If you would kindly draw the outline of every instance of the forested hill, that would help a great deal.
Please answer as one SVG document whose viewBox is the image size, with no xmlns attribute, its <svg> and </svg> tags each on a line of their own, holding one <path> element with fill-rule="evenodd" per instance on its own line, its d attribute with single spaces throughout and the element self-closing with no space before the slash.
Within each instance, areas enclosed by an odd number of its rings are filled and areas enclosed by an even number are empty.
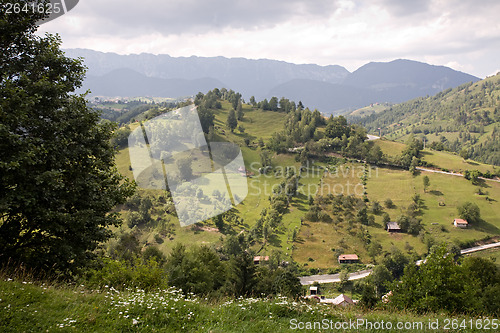
<svg viewBox="0 0 500 333">
<path fill-rule="evenodd" d="M 363 125 L 369 132 L 378 133 L 380 128 L 383 135 L 391 139 L 400 140 L 405 140 L 408 135 L 413 134 L 419 136 L 424 139 L 430 148 L 437 150 L 447 150 L 458 153 L 462 156 L 490 164 L 500 165 L 500 73 L 496 75 L 474 83 L 465 84 L 453 89 L 448 89 L 432 97 L 414 99 L 391 107 L 384 111 L 362 118 L 351 117 L 351 119 Z"/>
</svg>

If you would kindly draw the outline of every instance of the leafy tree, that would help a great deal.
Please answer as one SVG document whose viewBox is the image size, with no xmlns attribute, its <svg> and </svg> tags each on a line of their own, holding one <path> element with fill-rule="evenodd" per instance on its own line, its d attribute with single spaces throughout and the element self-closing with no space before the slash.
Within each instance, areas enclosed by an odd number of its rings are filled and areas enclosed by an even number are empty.
<svg viewBox="0 0 500 333">
<path fill-rule="evenodd" d="M 460 151 L 459 156 L 460 154 L 460 158 L 461 157 L 465 160 L 467 160 L 469 158 L 469 154 L 470 155 L 468 150 L 464 148 Z"/>
<path fill-rule="evenodd" d="M 133 211 L 131 211 L 126 215 L 125 220 L 129 228 L 133 228 L 134 226 L 142 224 L 144 221 L 143 216 L 137 212 Z"/>
<path fill-rule="evenodd" d="M 140 245 L 138 240 L 136 236 L 130 233 L 126 233 L 121 235 L 120 235 L 116 244 L 110 248 L 110 252 L 112 257 L 117 260 L 124 260 L 132 264 L 140 252 Z"/>
<path fill-rule="evenodd" d="M 468 221 L 470 223 L 477 223 L 481 221 L 480 210 L 476 203 L 466 202 L 457 207 L 457 210 L 460 217 L 461 218 Z"/>
<path fill-rule="evenodd" d="M 368 220 L 367 209 L 366 207 L 362 207 L 357 213 L 356 218 L 358 222 L 364 225 L 366 225 L 368 224 Z"/>
<path fill-rule="evenodd" d="M 248 253 L 243 251 L 232 257 L 229 263 L 228 288 L 234 295 L 239 296 L 247 296 L 251 294 L 255 285 L 257 281 L 255 276 L 256 270 L 253 260 L 253 257 Z"/>
<path fill-rule="evenodd" d="M 269 102 L 268 106 L 269 110 L 273 111 L 277 111 L 278 109 L 278 98 L 276 97 L 272 97 L 269 101 Z"/>
<path fill-rule="evenodd" d="M 363 306 L 370 309 L 374 307 L 378 301 L 379 300 L 376 295 L 375 286 L 371 283 L 366 283 L 366 282 L 361 284 L 361 298 L 360 302 L 362 306 Z"/>
<path fill-rule="evenodd" d="M 193 246 L 188 250 L 184 245 L 180 244 L 175 245 L 167 259 L 166 268 L 168 279 L 168 283 L 172 286 L 182 289 L 184 293 L 192 292 L 199 294 L 208 294 L 221 288 L 225 280 L 225 271 L 224 267 L 216 253 L 208 247 L 204 246 Z"/>
<path fill-rule="evenodd" d="M 409 263 L 409 259 L 397 248 L 393 247 L 390 254 L 386 255 L 382 261 L 382 263 L 391 273 L 394 278 L 397 279 L 403 274 L 405 266 Z"/>
<path fill-rule="evenodd" d="M 377 257 L 381 252 L 382 251 L 382 247 L 380 243 L 376 241 L 373 241 L 369 244 L 368 249 L 368 254 L 373 258 Z"/>
<path fill-rule="evenodd" d="M 111 137 L 111 142 L 112 146 L 120 148 L 123 148 L 127 146 L 128 142 L 128 138 L 131 133 L 129 126 L 125 126 L 125 127 L 120 128 L 114 132 L 112 139 Z"/>
<path fill-rule="evenodd" d="M 462 269 L 466 274 L 468 285 L 471 289 L 472 297 L 468 298 L 471 303 L 469 307 L 479 313 L 484 313 L 484 312 L 493 314 L 500 312 L 500 269 L 490 260 L 478 257 L 469 256 L 464 261 L 462 265 Z"/>
<path fill-rule="evenodd" d="M 394 208 L 395 206 L 392 200 L 393 199 L 387 198 L 384 202 L 385 207 L 389 209 Z"/>
<path fill-rule="evenodd" d="M 237 119 L 238 121 L 242 121 L 244 116 L 243 107 L 242 109 L 242 104 L 241 99 L 238 103 L 236 110 Z"/>
<path fill-rule="evenodd" d="M 410 167 L 409 165 L 409 170 L 412 175 L 416 175 L 417 173 L 417 168 L 419 164 L 420 163 L 418 158 L 414 156 L 413 156 L 411 160 Z"/>
<path fill-rule="evenodd" d="M 21 262 L 30 268 L 65 272 L 76 270 L 89 261 L 97 245 L 112 236 L 108 226 L 121 224 L 118 213 L 109 213 L 113 207 L 124 202 L 133 192 L 133 186 L 118 173 L 114 165 L 114 149 L 110 142 L 115 126 L 109 122 L 100 123 L 99 113 L 87 107 L 84 95 L 73 94 L 74 90 L 82 85 L 85 73 L 82 61 L 65 57 L 60 48 L 61 41 L 58 36 L 48 35 L 41 37 L 35 35 L 37 21 L 43 15 L 29 12 L 7 13 L 2 10 L 0 24 L 2 31 L 0 39 L 0 246 L 0 265 L 10 262 Z M 11 1 L 23 5 L 25 1 Z"/>
<path fill-rule="evenodd" d="M 426 174 L 423 178 L 424 193 L 425 192 L 426 192 L 428 187 L 430 186 L 430 181 L 428 176 Z"/>
<path fill-rule="evenodd" d="M 243 96 L 239 93 L 234 93 L 231 89 L 232 94 L 230 98 L 229 99 L 232 105 L 234 111 L 235 110 L 236 110 L 238 106 L 241 102 L 241 97 Z"/>
<path fill-rule="evenodd" d="M 371 210 L 373 214 L 380 214 L 382 211 L 382 207 L 379 202 L 375 200 L 375 201 L 372 202 L 372 205 Z"/>
<path fill-rule="evenodd" d="M 481 176 L 481 172 L 478 170 L 466 170 L 464 173 L 464 178 L 468 180 L 470 180 L 473 185 L 478 185 L 479 183 L 479 177 Z"/>
<path fill-rule="evenodd" d="M 216 216 L 211 219 L 214 221 L 215 225 L 219 230 L 222 233 L 224 233 L 225 227 L 224 221 L 221 214 Z"/>
<path fill-rule="evenodd" d="M 389 285 L 392 280 L 392 275 L 387 268 L 383 265 L 376 265 L 372 273 L 369 277 L 375 288 L 377 298 L 381 298 L 388 290 Z"/>
<path fill-rule="evenodd" d="M 260 154 L 261 163 L 263 168 L 270 166 L 271 166 L 271 155 L 269 151 L 267 150 L 262 150 Z"/>
<path fill-rule="evenodd" d="M 347 270 L 342 270 L 339 274 L 340 283 L 339 285 L 339 289 L 340 291 L 344 291 L 345 289 L 349 284 L 349 274 Z"/>
<path fill-rule="evenodd" d="M 296 298 L 302 294 L 302 287 L 300 281 L 298 277 L 297 267 L 293 264 L 289 264 L 284 268 L 278 267 L 272 277 L 274 277 L 272 287 L 273 285 L 273 293 L 295 298 Z"/>
<path fill-rule="evenodd" d="M 228 116 L 227 121 L 226 123 L 230 130 L 231 130 L 232 133 L 236 127 L 237 127 L 238 122 L 235 113 L 234 109 L 230 110 Z"/>
<path fill-rule="evenodd" d="M 209 133 L 211 127 L 213 129 L 215 116 L 212 110 L 203 106 L 198 106 L 197 111 L 199 117 L 203 132 L 207 134 Z"/>
<path fill-rule="evenodd" d="M 367 162 L 375 164 L 377 164 L 381 162 L 383 157 L 383 153 L 380 147 L 375 145 L 368 151 L 368 154 L 366 158 Z"/>
<path fill-rule="evenodd" d="M 348 137 L 349 137 L 351 129 L 348 125 L 346 118 L 342 116 L 339 116 L 334 118 L 330 118 L 327 124 L 327 126 L 325 130 L 325 134 L 330 138 L 341 138 L 344 134 Z"/>
<path fill-rule="evenodd" d="M 434 247 L 433 252 L 427 257 L 426 262 L 421 265 L 419 270 L 416 265 L 408 265 L 399 283 L 394 283 L 393 288 L 393 294 L 391 298 L 391 303 L 398 308 L 413 309 L 419 312 L 426 312 L 430 311 L 435 312 L 444 310 L 450 312 L 463 312 L 469 310 L 467 306 L 471 297 L 470 288 L 466 285 L 468 272 L 463 271 L 460 266 L 456 265 L 453 260 L 453 256 L 446 256 L 447 250 L 445 245 Z"/>
<path fill-rule="evenodd" d="M 152 259 L 158 263 L 161 266 L 166 263 L 166 257 L 164 253 L 157 247 L 153 245 L 151 245 L 146 247 L 142 254 L 143 259 L 146 263 Z"/>
</svg>

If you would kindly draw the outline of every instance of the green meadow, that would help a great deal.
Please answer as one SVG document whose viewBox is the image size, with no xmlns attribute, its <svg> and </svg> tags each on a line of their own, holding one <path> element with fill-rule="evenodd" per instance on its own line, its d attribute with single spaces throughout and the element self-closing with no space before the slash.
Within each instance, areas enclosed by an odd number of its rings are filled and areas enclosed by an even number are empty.
<svg viewBox="0 0 500 333">
<path fill-rule="evenodd" d="M 221 298 L 217 300 L 211 300 L 190 295 L 186 296 L 180 291 L 172 288 L 147 292 L 143 290 L 132 288 L 120 292 L 112 288 L 90 289 L 83 285 L 62 286 L 52 283 L 34 282 L 25 278 L 12 279 L 1 273 L 0 278 L 0 331 L 5 332 L 164 332 L 287 332 L 295 330 L 306 330 L 315 332 L 338 331 L 374 332 L 373 324 L 390 323 L 393 330 L 401 324 L 400 332 L 414 332 L 419 331 L 436 332 L 435 328 L 429 327 L 430 322 L 439 323 L 438 327 L 443 328 L 447 318 L 466 323 L 480 321 L 479 326 L 484 318 L 465 316 L 452 316 L 441 314 L 417 314 L 409 312 L 380 308 L 367 311 L 357 307 L 338 307 L 282 297 L 268 298 Z M 466 332 L 482 331 L 474 327 Z"/>
<path fill-rule="evenodd" d="M 367 184 L 368 198 L 382 202 L 390 197 L 396 205 L 396 209 L 384 209 L 393 220 L 403 213 L 411 201 L 411 197 L 418 193 L 423 200 L 424 204 L 420 217 L 425 228 L 429 232 L 438 240 L 452 242 L 456 241 L 463 242 L 481 239 L 500 234 L 500 204 L 495 198 L 500 198 L 500 182 L 486 181 L 482 183 L 482 190 L 489 194 L 481 195 L 476 194 L 478 187 L 462 177 L 426 172 L 422 172 L 416 176 L 412 176 L 409 172 L 396 169 L 379 168 L 377 173 L 373 173 Z M 457 206 L 467 201 L 475 203 L 479 206 L 483 222 L 476 225 L 472 225 L 467 229 L 459 229 L 452 227 L 453 220 L 458 217 Z M 423 179 L 424 174 L 430 178 L 430 187 L 424 192 Z M 486 198 L 494 198 L 490 201 Z"/>
<path fill-rule="evenodd" d="M 423 255 L 427 250 L 421 237 L 404 234 L 390 234 L 383 229 L 382 214 L 375 215 L 375 222 L 362 228 L 348 229 L 346 225 L 320 222 L 301 222 L 309 207 L 309 196 L 333 194 L 353 195 L 361 198 L 365 190 L 369 200 L 368 207 L 376 200 L 383 206 L 384 200 L 391 198 L 396 207 L 382 209 L 394 220 L 405 212 L 414 194 L 419 194 L 425 203 L 419 214 L 425 232 L 438 241 L 465 243 L 500 234 L 500 204 L 497 200 L 500 196 L 500 183 L 486 181 L 481 184 L 483 195 L 477 195 L 478 188 L 462 177 L 423 172 L 413 177 L 408 171 L 390 168 L 370 167 L 366 187 L 361 180 L 365 165 L 354 162 L 343 163 L 341 159 L 337 164 L 310 161 L 308 168 L 302 173 L 297 196 L 292 199 L 288 210 L 283 216 L 283 221 L 267 242 L 255 244 L 254 251 L 267 256 L 278 249 L 287 257 L 291 257 L 305 268 L 335 269 L 339 267 L 335 252 L 339 246 L 359 256 L 363 264 L 374 264 L 379 258 L 371 258 L 356 233 L 368 232 L 372 239 L 381 244 L 383 251 L 390 251 L 394 246 L 409 254 Z M 242 150 L 246 168 L 252 175 L 247 178 L 248 194 L 244 201 L 234 208 L 242 221 L 241 225 L 233 226 L 234 233 L 251 228 L 259 218 L 263 209 L 270 206 L 269 198 L 274 188 L 283 181 L 286 167 L 291 167 L 297 172 L 301 167 L 294 154 L 273 155 L 271 161 L 274 169 L 266 174 L 259 174 L 261 149 L 258 145 L 259 138 L 266 142 L 273 133 L 283 128 L 283 113 L 260 110 L 244 104 L 244 119 L 238 123 L 244 127 L 243 133 L 237 129 L 232 132 L 225 125 L 230 104 L 223 100 L 223 108 L 215 112 L 216 137 L 221 141 L 236 142 Z M 154 226 L 135 227 L 135 231 L 143 245 L 154 244 L 167 254 L 176 243 L 217 245 L 226 237 L 216 229 L 212 221 L 206 221 L 203 228 L 195 226 L 181 227 L 175 216 L 166 215 L 160 210 L 153 210 L 152 219 L 167 216 L 168 235 L 158 243 L 158 228 Z M 423 159 L 441 168 L 456 171 L 476 169 L 482 171 L 493 170 L 492 166 L 465 160 L 451 153 L 423 150 Z M 452 222 L 457 216 L 457 206 L 468 200 L 479 205 L 483 222 L 465 230 L 453 228 Z M 383 139 L 374 141 L 386 155 L 396 157 L 406 148 L 403 143 Z M 122 149 L 115 158 L 119 171 L 128 177 L 133 178 L 127 149 Z M 161 191 L 139 189 L 141 195 L 160 196 Z M 422 179 L 425 174 L 429 177 L 431 186 L 424 192 Z M 130 232 L 129 227 L 124 223 L 116 232 Z M 298 234 L 295 242 L 291 241 L 295 229 Z M 193 171 L 197 169 L 196 163 L 193 163 Z M 126 216 L 126 209 L 121 211 Z"/>
</svg>

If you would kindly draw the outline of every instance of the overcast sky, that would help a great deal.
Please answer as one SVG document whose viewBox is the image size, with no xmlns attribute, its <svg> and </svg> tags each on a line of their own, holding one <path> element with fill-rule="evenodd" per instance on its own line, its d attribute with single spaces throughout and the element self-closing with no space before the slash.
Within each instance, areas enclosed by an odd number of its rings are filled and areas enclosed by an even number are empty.
<svg viewBox="0 0 500 333">
<path fill-rule="evenodd" d="M 323 65 L 342 65 L 352 72 L 369 61 L 387 61 L 402 58 L 421 61 L 436 65 L 443 65 L 481 77 L 488 76 L 500 71 L 500 0 L 373 0 L 369 1 L 353 0 L 122 0 L 80 0 L 79 4 L 65 15 L 40 27 L 39 32 L 59 33 L 63 41 L 63 48 L 87 48 L 95 50 L 122 54 L 141 53 L 168 54 L 172 56 L 215 56 L 276 59 L 299 64 L 312 63 Z"/>
</svg>

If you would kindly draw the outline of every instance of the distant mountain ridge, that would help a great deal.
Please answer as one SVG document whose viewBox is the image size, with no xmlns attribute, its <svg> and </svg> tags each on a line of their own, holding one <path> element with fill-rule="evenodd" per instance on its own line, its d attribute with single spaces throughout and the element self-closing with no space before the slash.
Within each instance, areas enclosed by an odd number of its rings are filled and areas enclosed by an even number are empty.
<svg viewBox="0 0 500 333">
<path fill-rule="evenodd" d="M 214 88 L 224 86 L 222 82 L 212 78 L 182 79 L 167 79 L 155 77 L 148 77 L 134 70 L 126 68 L 121 68 L 112 70 L 112 71 L 101 76 L 88 75 L 84 85 L 83 89 L 89 89 L 94 92 L 94 95 L 111 96 L 171 96 L 175 97 L 188 96 L 192 95 L 194 91 L 201 91 L 205 92 Z"/>
<path fill-rule="evenodd" d="M 83 57 L 88 68 L 87 78 L 82 90 L 90 89 L 93 95 L 118 96 L 142 96 L 177 97 L 195 94 L 199 91 L 207 91 L 216 87 L 224 87 L 240 92 L 247 99 L 253 95 L 259 100 L 276 96 L 302 102 L 310 108 L 317 108 L 325 114 L 338 113 L 365 106 L 375 102 L 389 102 L 396 103 L 422 96 L 433 95 L 445 89 L 454 87 L 467 82 L 476 82 L 480 78 L 442 66 L 434 66 L 419 62 L 400 59 L 385 63 L 372 62 L 361 67 L 352 73 L 340 65 L 321 66 L 312 64 L 299 65 L 276 60 L 215 57 L 176 57 L 148 54 L 120 55 L 113 53 L 106 53 L 85 49 L 67 49 L 66 54 L 70 57 Z"/>
</svg>

